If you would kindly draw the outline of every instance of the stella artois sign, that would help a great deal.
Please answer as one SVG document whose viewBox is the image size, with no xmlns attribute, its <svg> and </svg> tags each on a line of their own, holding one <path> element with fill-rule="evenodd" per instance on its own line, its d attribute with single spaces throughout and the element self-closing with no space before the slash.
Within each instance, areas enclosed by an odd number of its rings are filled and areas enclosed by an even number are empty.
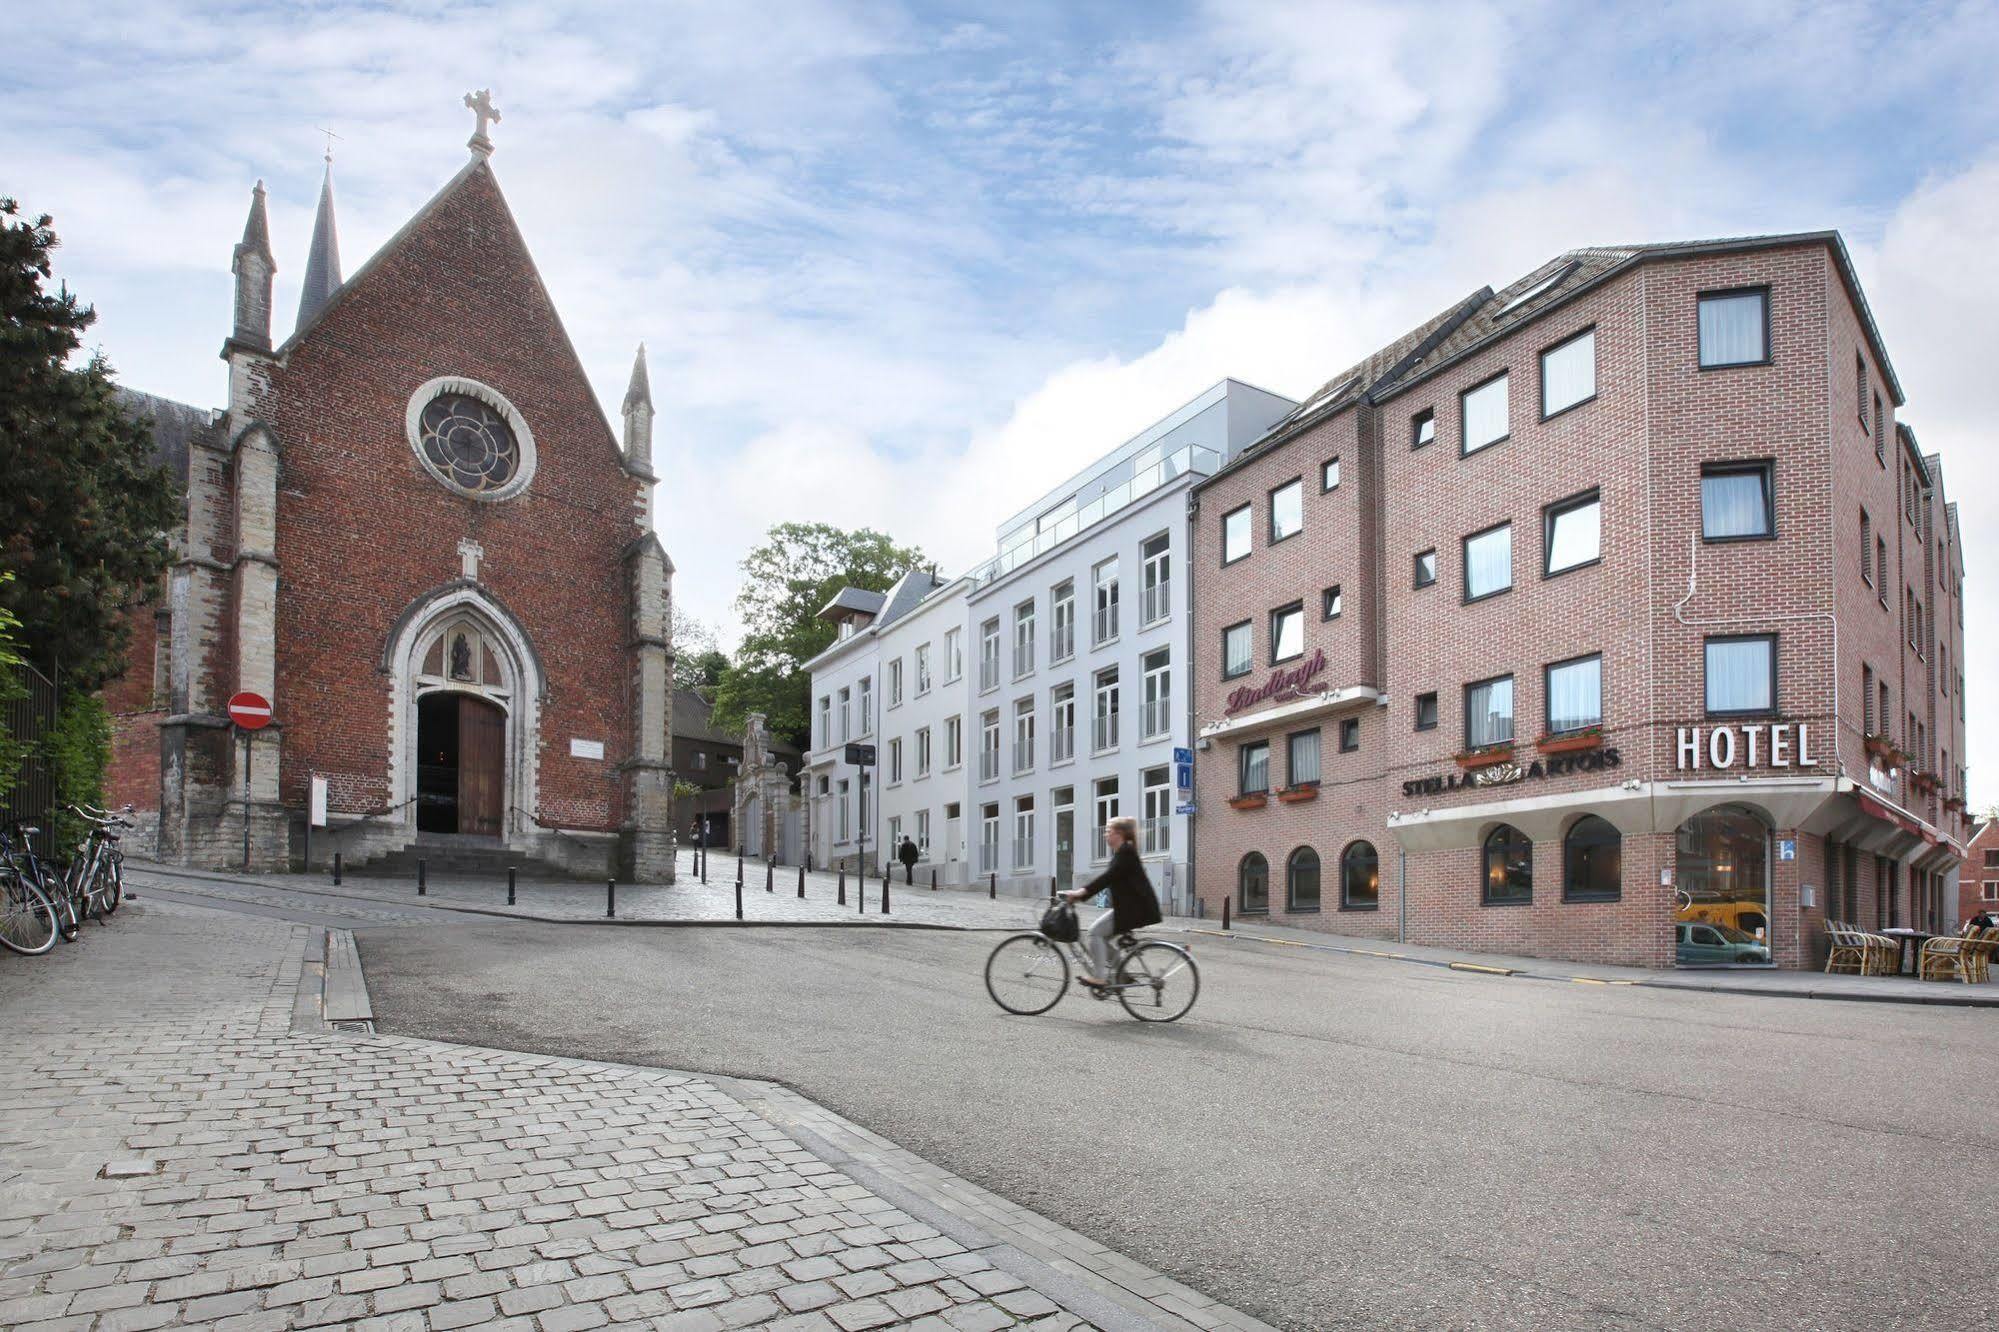
<svg viewBox="0 0 1999 1332">
<path fill-rule="evenodd" d="M 1225 715 L 1233 715 L 1245 709 L 1259 704 L 1289 701 L 1302 695 L 1311 681 L 1324 672 L 1327 663 L 1322 648 L 1298 666 L 1274 670 L 1262 684 L 1241 686 L 1228 694 Z"/>
</svg>

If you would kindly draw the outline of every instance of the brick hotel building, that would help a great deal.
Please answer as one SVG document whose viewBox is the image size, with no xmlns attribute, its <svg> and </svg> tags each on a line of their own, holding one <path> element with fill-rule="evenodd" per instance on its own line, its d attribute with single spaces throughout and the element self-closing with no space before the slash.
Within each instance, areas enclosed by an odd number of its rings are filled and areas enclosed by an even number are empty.
<svg viewBox="0 0 1999 1332">
<path fill-rule="evenodd" d="M 1819 965 L 1829 918 L 1870 926 L 1953 924 L 1966 841 L 1961 547 L 1940 464 L 1895 417 L 1904 397 L 1839 236 L 1814 234 L 1584 250 L 1561 256 L 1502 291 L 1481 290 L 1336 378 L 1192 493 L 1195 882 L 1212 909 L 1225 893 L 1242 916 L 1414 943 L 1655 967 L 1701 959 Z"/>
</svg>

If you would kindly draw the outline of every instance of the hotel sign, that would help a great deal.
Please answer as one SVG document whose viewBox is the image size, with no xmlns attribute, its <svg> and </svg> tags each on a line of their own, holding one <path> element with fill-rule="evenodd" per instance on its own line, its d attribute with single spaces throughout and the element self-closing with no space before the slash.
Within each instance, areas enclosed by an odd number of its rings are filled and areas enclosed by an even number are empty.
<svg viewBox="0 0 1999 1332">
<path fill-rule="evenodd" d="M 1401 783 L 1404 797 L 1444 794 L 1463 789 L 1505 785 L 1523 781 L 1620 767 L 1621 759 L 1618 749 L 1608 747 L 1573 754 L 1549 756 L 1521 763 L 1509 760 L 1446 776 L 1414 779 Z"/>
<path fill-rule="evenodd" d="M 1677 727 L 1676 766 L 1679 770 L 1750 768 L 1813 768 L 1820 765 L 1811 750 L 1808 723 L 1773 722 L 1718 726 L 1714 727 Z"/>
<path fill-rule="evenodd" d="M 1257 704 L 1289 701 L 1302 695 L 1310 682 L 1324 671 L 1326 664 L 1324 651 L 1320 649 L 1298 666 L 1274 671 L 1259 685 L 1238 687 L 1229 694 L 1226 701 L 1225 715 L 1232 715 Z"/>
</svg>

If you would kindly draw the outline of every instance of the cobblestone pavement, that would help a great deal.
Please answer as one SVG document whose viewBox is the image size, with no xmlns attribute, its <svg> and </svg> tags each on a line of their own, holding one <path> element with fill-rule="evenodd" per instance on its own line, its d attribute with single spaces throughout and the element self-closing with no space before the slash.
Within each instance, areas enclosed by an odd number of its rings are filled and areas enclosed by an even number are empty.
<svg viewBox="0 0 1999 1332">
<path fill-rule="evenodd" d="M 127 860 L 127 878 L 136 888 L 169 887 L 178 894 L 287 906 L 297 910 L 354 912 L 358 923 L 403 923 L 407 910 L 459 911 L 542 920 L 605 921 L 605 884 L 546 879 L 520 880 L 514 908 L 507 907 L 505 881 L 472 876 L 426 875 L 426 895 L 418 898 L 414 879 L 347 873 L 337 888 L 326 874 L 251 875 L 186 870 Z M 849 875 L 843 907 L 836 875 L 809 872 L 801 900 L 798 869 L 779 867 L 767 877 L 762 863 L 745 860 L 742 899 L 744 922 L 825 925 L 905 924 L 991 930 L 1030 928 L 1039 918 L 1042 900 L 1003 896 L 991 901 L 983 890 L 930 889 L 922 878 L 913 887 L 898 879 L 891 885 L 889 913 L 881 912 L 881 879 L 871 878 L 864 888 Z M 675 885 L 618 885 L 615 915 L 625 921 L 691 923 L 734 921 L 736 857 L 713 854 L 708 884 L 699 883 L 693 852 L 682 851 Z"/>
<path fill-rule="evenodd" d="M 1063 1283 L 1026 1281 L 1006 1270 L 1007 1246 L 969 1247 L 854 1181 L 712 1082 L 682 1074 L 340 1031 L 292 1030 L 308 928 L 143 899 L 83 942 L 38 959 L 0 958 L 0 1009 L 8 1031 L 0 1108 L 0 1326 L 121 1332 L 158 1327 L 443 1329 L 476 1326 L 560 1332 L 610 1325 L 702 1330 L 749 1326 L 828 1332 L 902 1326 L 940 1332 L 1091 1326 L 1041 1292 Z M 1105 1327 L 1193 1326 L 1111 1308 Z"/>
</svg>

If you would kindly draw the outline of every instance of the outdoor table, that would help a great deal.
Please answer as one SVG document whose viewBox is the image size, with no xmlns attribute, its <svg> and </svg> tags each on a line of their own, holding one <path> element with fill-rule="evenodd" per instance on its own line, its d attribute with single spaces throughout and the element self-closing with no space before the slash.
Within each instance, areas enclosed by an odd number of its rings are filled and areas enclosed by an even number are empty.
<svg viewBox="0 0 1999 1332">
<path fill-rule="evenodd" d="M 1928 941 L 1939 936 L 1931 932 L 1904 927 L 1895 927 L 1879 931 L 1883 936 L 1896 940 L 1900 950 L 1898 957 L 1898 973 L 1906 970 L 1911 974 L 1920 974 L 1918 970 L 1921 946 Z"/>
</svg>

